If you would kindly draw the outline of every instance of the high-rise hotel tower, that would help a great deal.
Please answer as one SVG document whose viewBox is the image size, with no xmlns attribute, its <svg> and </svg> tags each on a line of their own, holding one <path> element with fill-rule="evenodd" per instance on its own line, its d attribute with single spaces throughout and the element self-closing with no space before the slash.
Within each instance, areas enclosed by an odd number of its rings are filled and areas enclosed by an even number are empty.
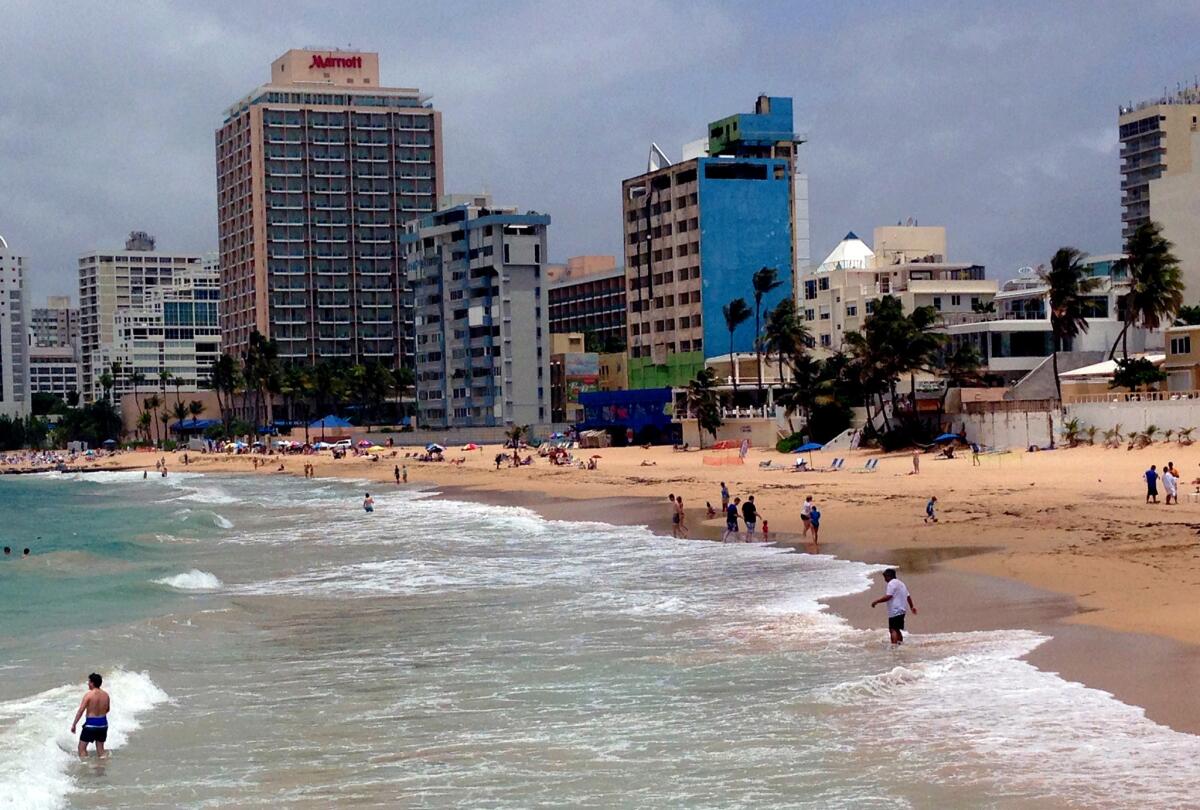
<svg viewBox="0 0 1200 810">
<path fill-rule="evenodd" d="M 400 241 L 406 221 L 435 210 L 442 185 L 441 116 L 417 89 L 380 87 L 376 53 L 293 49 L 272 63 L 270 80 L 230 107 L 216 135 L 219 239 L 222 295 L 221 326 L 224 349 L 241 354 L 254 330 L 277 341 L 281 360 L 309 363 L 325 358 L 349 362 L 411 365 L 414 348 L 411 292 L 406 285 Z"/>
</svg>

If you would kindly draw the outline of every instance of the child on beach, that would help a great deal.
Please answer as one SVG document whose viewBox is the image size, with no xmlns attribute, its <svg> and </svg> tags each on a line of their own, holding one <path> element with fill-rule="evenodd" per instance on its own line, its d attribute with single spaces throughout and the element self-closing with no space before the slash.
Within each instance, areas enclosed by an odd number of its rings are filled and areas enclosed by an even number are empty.
<svg viewBox="0 0 1200 810">
<path fill-rule="evenodd" d="M 819 531 L 821 514 L 817 507 L 814 505 L 810 512 L 808 525 L 811 527 L 813 540 L 815 546 L 819 546 Z"/>
<path fill-rule="evenodd" d="M 938 519 L 936 515 L 937 496 L 931 496 L 926 505 L 924 523 L 937 523 Z"/>
</svg>

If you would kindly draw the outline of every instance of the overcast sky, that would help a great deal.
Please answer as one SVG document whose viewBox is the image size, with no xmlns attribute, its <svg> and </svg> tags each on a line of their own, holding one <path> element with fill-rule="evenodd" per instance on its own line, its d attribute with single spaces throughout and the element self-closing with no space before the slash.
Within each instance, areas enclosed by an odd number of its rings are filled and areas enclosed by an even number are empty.
<svg viewBox="0 0 1200 810">
<path fill-rule="evenodd" d="M 216 247 L 213 135 L 225 107 L 268 79 L 270 62 L 289 47 L 339 46 L 379 52 L 384 85 L 420 87 L 443 113 L 447 191 L 488 190 L 498 202 L 551 213 L 551 258 L 621 251 L 619 182 L 642 171 L 651 140 L 676 159 L 682 143 L 703 136 L 708 121 L 751 109 L 758 93 L 794 96 L 797 129 L 808 134 L 813 257 L 819 260 L 850 229 L 869 239 L 872 227 L 908 218 L 948 227 L 950 259 L 985 263 L 995 278 L 1009 277 L 1019 265 L 1041 263 L 1061 244 L 1100 254 L 1120 247 L 1117 104 L 1154 96 L 1200 73 L 1200 2 L 1125 2 L 916 3 L 495 2 L 230 2 L 46 3 L 3 0 L 0 18 L 0 234 L 30 260 L 33 295 L 76 293 L 75 257 L 90 249 L 119 247 L 130 229 L 149 230 L 164 250 L 206 251 Z"/>
</svg>

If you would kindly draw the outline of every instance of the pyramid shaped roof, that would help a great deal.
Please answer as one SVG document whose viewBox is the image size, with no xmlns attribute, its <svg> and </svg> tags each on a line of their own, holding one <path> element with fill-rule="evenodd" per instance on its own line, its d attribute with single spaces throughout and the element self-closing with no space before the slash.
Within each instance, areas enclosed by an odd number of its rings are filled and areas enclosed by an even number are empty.
<svg viewBox="0 0 1200 810">
<path fill-rule="evenodd" d="M 823 261 L 820 266 L 820 271 L 830 271 L 840 269 L 867 269 L 873 266 L 875 254 L 852 230 L 843 239 Z"/>
</svg>

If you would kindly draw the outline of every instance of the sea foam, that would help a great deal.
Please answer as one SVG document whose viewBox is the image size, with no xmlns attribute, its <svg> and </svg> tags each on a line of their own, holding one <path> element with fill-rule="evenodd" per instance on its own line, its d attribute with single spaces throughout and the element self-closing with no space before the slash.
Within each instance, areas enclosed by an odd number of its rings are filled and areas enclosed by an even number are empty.
<svg viewBox="0 0 1200 810">
<path fill-rule="evenodd" d="M 222 588 L 222 582 L 213 574 L 195 569 L 187 572 L 154 580 L 157 584 L 162 584 L 176 589 L 189 591 L 216 590 Z"/>
</svg>

